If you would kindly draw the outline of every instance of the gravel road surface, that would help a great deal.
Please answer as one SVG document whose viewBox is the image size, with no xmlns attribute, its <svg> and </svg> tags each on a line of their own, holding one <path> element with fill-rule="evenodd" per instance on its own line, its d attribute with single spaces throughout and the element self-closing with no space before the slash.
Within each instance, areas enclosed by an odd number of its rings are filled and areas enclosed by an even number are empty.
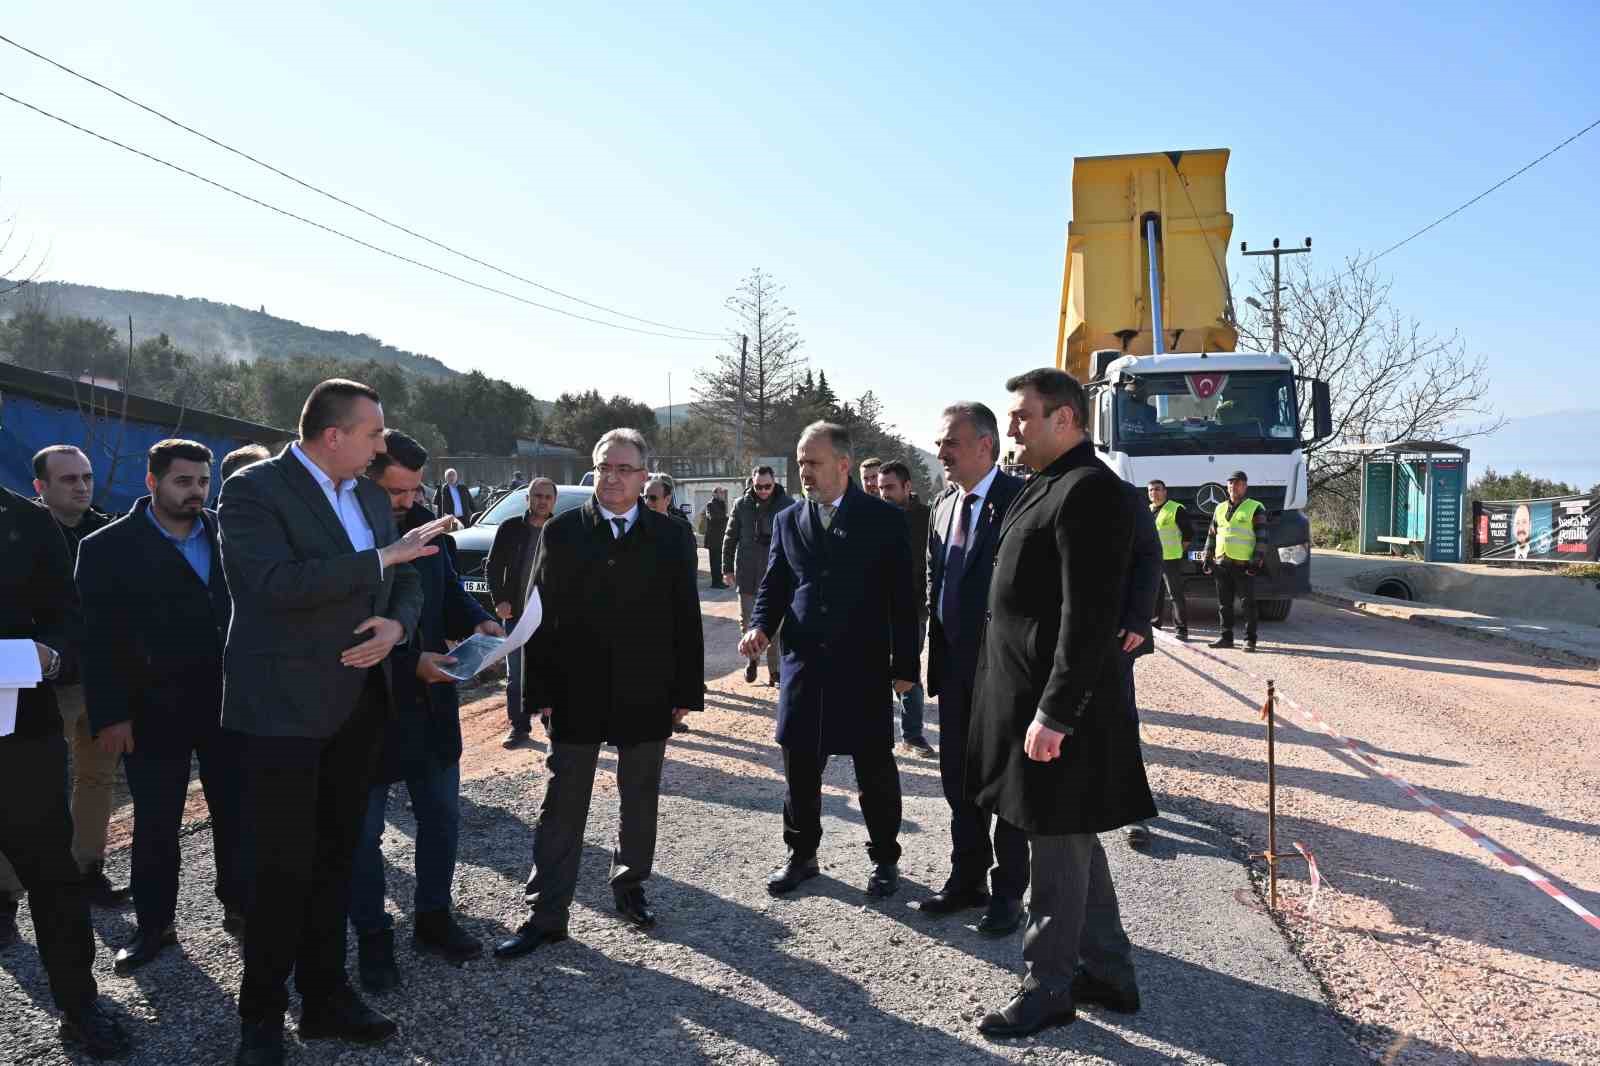
<svg viewBox="0 0 1600 1066">
<path fill-rule="evenodd" d="M 1134 854 L 1113 834 L 1105 838 L 1139 968 L 1146 1009 L 1131 1019 L 1087 1008 L 1076 1024 L 1032 1040 L 989 1043 L 976 1034 L 972 1018 L 1009 997 L 1020 973 L 1020 935 L 992 942 L 969 928 L 976 915 L 929 920 L 907 906 L 941 883 L 948 858 L 947 812 L 933 760 L 901 759 L 906 799 L 901 893 L 883 904 L 866 902 L 864 836 L 848 765 L 836 759 L 826 779 L 824 874 L 791 899 L 769 899 L 764 874 L 781 856 L 779 758 L 772 742 L 774 690 L 742 683 L 733 654 L 738 604 L 730 593 L 706 592 L 709 707 L 668 750 L 656 875 L 649 890 L 662 922 L 651 934 L 624 927 L 612 914 L 603 877 L 616 816 L 612 757 L 603 757 L 570 941 L 507 964 L 484 958 L 459 970 L 401 947 L 405 987 L 376 1001 L 402 1021 L 402 1036 L 377 1050 L 314 1042 L 290 1047 L 291 1062 L 316 1063 L 702 1062 L 719 1064 L 825 1061 L 1343 1064 L 1366 1061 L 1263 906 L 1232 830 L 1209 826 L 1197 813 L 1249 831 L 1249 774 L 1233 783 L 1231 804 L 1171 802 L 1149 853 Z M 111 949 L 131 932 L 131 914 L 96 913 L 101 989 L 126 1019 L 138 1045 L 134 1063 L 228 1062 L 237 1031 L 234 1003 L 240 960 L 212 896 L 208 836 L 187 837 L 177 949 L 128 980 L 111 975 Z M 516 926 L 541 786 L 543 746 L 506 753 L 496 743 L 503 727 L 501 698 L 492 695 L 469 705 L 457 904 L 466 925 L 487 942 Z M 63 1063 L 24 907 L 24 943 L 0 956 L 0 1063 Z M 397 792 L 385 841 L 391 900 L 409 907 L 413 822 Z M 1191 698 L 1152 715 L 1152 731 L 1177 732 L 1176 714 L 1216 723 L 1247 721 L 1238 707 L 1201 711 Z M 1163 792 L 1172 792 L 1171 741 L 1152 738 Z M 1411 1037 L 1373 1021 L 1373 1042 L 1391 1047 Z M 1178 678 L 1185 670 L 1160 656 L 1153 671 Z M 110 864 L 125 877 L 125 849 Z M 1356 881 L 1334 860 L 1335 879 Z"/>
</svg>

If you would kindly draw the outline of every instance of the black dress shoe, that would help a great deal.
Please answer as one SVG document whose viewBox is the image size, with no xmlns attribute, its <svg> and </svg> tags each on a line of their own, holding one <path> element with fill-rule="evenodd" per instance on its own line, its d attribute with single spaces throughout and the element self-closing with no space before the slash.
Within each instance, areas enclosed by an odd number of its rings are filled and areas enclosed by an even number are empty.
<svg viewBox="0 0 1600 1066">
<path fill-rule="evenodd" d="M 1151 842 L 1151 836 L 1146 826 L 1142 823 L 1135 823 L 1126 827 L 1126 840 L 1130 847 L 1142 849 L 1148 847 Z"/>
<path fill-rule="evenodd" d="M 103 862 L 97 862 L 90 865 L 83 873 L 83 884 L 90 903 L 95 906 L 105 908 L 117 908 L 126 904 L 131 897 L 131 887 L 115 888 L 104 873 Z"/>
<path fill-rule="evenodd" d="M 1050 992 L 1041 987 L 1030 988 L 1025 985 L 1004 1008 L 984 1014 L 978 1025 L 979 1031 L 989 1037 L 1021 1037 L 1030 1035 L 1049 1027 L 1070 1024 L 1076 1019 L 1071 993 L 1064 991 Z"/>
<path fill-rule="evenodd" d="M 756 681 L 758 669 L 757 661 L 754 659 L 749 659 L 744 674 L 744 682 L 753 684 Z"/>
<path fill-rule="evenodd" d="M 125 1057 L 132 1049 L 131 1041 L 116 1019 L 104 1011 L 97 1002 L 92 1001 L 81 1008 L 64 1014 L 61 1020 L 58 1033 L 63 1043 L 80 1049 L 93 1058 L 101 1060 Z"/>
<path fill-rule="evenodd" d="M 938 892 L 920 902 L 917 908 L 925 914 L 942 915 L 954 913 L 966 909 L 985 905 L 989 900 L 989 893 L 981 887 L 962 888 L 947 885 Z"/>
<path fill-rule="evenodd" d="M 1209 643 L 1209 647 L 1215 649 L 1226 649 L 1234 647 L 1234 641 L 1231 634 L 1225 633 L 1216 640 Z"/>
<path fill-rule="evenodd" d="M 368 1006 L 350 986 L 344 985 L 321 1001 L 303 1005 L 298 1034 L 302 1040 L 327 1039 L 339 1039 L 355 1043 L 374 1044 L 387 1039 L 399 1030 L 394 1020 Z"/>
<path fill-rule="evenodd" d="M 271 1021 L 263 1022 L 242 1021 L 241 1026 L 241 1038 L 235 1061 L 235 1066 L 282 1066 L 285 1060 L 283 1037 L 283 1022 L 281 1016 Z"/>
<path fill-rule="evenodd" d="M 1253 653 L 1257 651 L 1257 641 L 1253 638 L 1248 638 L 1244 650 L 1249 653 Z"/>
<path fill-rule="evenodd" d="M 1075 1004 L 1096 1004 L 1118 1013 L 1136 1013 L 1140 1008 L 1140 999 L 1137 987 L 1124 988 L 1094 977 L 1080 966 L 1074 976 L 1070 992 Z"/>
<path fill-rule="evenodd" d="M 990 899 L 988 908 L 975 927 L 979 933 L 992 937 L 1004 937 L 1014 932 L 1024 923 L 1026 912 L 1021 901 L 995 896 Z"/>
<path fill-rule="evenodd" d="M 886 898 L 895 894 L 899 888 L 897 863 L 877 863 L 869 876 L 865 889 L 867 895 L 876 898 Z"/>
<path fill-rule="evenodd" d="M 163 948 L 176 945 L 177 939 L 174 927 L 169 925 L 157 934 L 137 928 L 133 937 L 115 956 L 113 966 L 115 974 L 125 976 L 154 960 Z"/>
<path fill-rule="evenodd" d="M 633 891 L 615 898 L 615 905 L 618 912 L 637 928 L 648 929 L 656 925 L 656 916 L 648 904 L 643 891 L 637 889 Z"/>
<path fill-rule="evenodd" d="M 224 932 L 238 939 L 243 939 L 246 923 L 246 917 L 243 909 L 231 906 L 225 906 L 224 917 L 222 924 Z"/>
<path fill-rule="evenodd" d="M 481 956 L 483 948 L 481 943 L 462 928 L 448 910 L 417 913 L 414 919 L 413 945 L 416 950 L 435 954 L 453 963 L 460 963 Z"/>
<path fill-rule="evenodd" d="M 1175 631 L 1176 638 L 1181 642 L 1188 642 L 1188 628 L 1179 626 Z"/>
<path fill-rule="evenodd" d="M 792 891 L 805 881 L 818 875 L 820 871 L 815 856 L 808 859 L 800 860 L 793 859 L 772 871 L 767 881 L 767 891 L 774 896 L 786 894 Z"/>
<path fill-rule="evenodd" d="M 394 953 L 394 937 L 392 927 L 358 934 L 358 975 L 362 988 L 370 994 L 380 994 L 391 991 L 400 986 L 401 979 Z"/>
<path fill-rule="evenodd" d="M 497 944 L 493 952 L 497 958 L 508 959 L 525 955 L 545 945 L 567 940 L 568 934 L 565 929 L 556 930 L 536 927 L 530 919 L 524 922 L 515 935 Z"/>
</svg>

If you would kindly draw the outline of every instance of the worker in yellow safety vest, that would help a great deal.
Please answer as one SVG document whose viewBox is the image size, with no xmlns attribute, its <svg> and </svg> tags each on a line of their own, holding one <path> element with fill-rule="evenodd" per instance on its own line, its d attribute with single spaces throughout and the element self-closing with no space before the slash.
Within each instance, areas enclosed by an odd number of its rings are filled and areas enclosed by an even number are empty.
<svg viewBox="0 0 1600 1066">
<path fill-rule="evenodd" d="M 1233 632 L 1235 600 L 1241 597 L 1245 603 L 1246 651 L 1255 652 L 1257 644 L 1257 607 L 1253 580 L 1263 567 L 1265 543 L 1265 511 L 1259 501 L 1248 498 L 1248 478 L 1243 470 L 1232 472 L 1227 482 L 1228 498 L 1215 507 L 1204 550 L 1204 571 L 1215 576 L 1221 628 L 1220 638 L 1208 645 L 1213 648 L 1230 648 L 1234 646 Z"/>
<path fill-rule="evenodd" d="M 1189 535 L 1182 505 L 1169 498 L 1167 486 L 1163 480 L 1153 479 L 1147 485 L 1149 507 L 1154 519 L 1162 550 L 1162 574 L 1165 593 L 1172 603 L 1176 637 L 1180 640 L 1187 641 L 1188 627 L 1184 573 L 1184 550 Z M 1162 591 L 1158 588 L 1153 616 L 1159 621 Z"/>
</svg>

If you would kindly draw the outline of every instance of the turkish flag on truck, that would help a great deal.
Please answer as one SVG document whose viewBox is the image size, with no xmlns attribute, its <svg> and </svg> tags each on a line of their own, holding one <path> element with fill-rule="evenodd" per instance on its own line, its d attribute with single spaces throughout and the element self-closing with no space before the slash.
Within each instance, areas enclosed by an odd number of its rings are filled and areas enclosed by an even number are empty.
<svg viewBox="0 0 1600 1066">
<path fill-rule="evenodd" d="M 1224 389 L 1227 379 L 1227 374 L 1211 373 L 1194 373 L 1186 375 L 1187 386 L 1192 396 L 1203 401 L 1211 399 Z"/>
</svg>

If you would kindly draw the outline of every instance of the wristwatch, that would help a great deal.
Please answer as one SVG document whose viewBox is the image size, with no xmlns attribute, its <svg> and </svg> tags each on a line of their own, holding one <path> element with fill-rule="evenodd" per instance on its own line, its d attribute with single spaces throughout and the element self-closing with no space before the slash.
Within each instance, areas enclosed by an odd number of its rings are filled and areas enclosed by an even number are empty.
<svg viewBox="0 0 1600 1066">
<path fill-rule="evenodd" d="M 49 653 L 49 659 L 46 668 L 41 672 L 44 680 L 53 680 L 59 676 L 61 664 L 61 657 L 59 653 L 47 645 L 42 645 Z"/>
</svg>

